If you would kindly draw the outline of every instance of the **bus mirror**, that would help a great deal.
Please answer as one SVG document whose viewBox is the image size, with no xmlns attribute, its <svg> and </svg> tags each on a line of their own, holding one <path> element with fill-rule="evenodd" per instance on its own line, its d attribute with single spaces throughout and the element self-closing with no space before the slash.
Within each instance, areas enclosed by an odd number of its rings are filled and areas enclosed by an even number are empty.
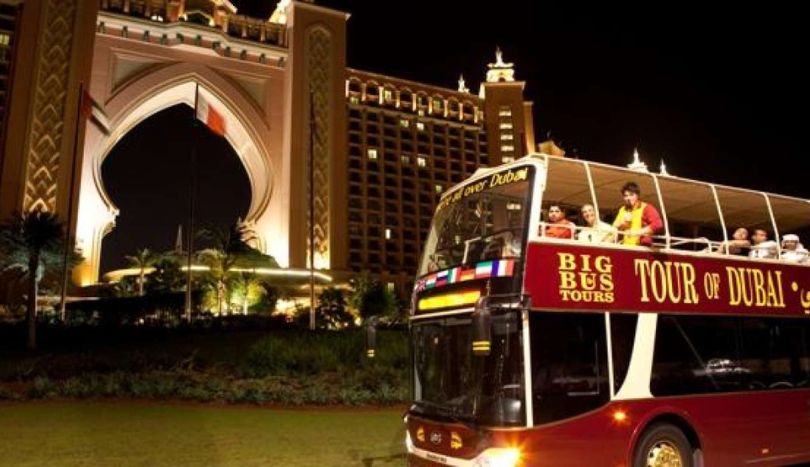
<svg viewBox="0 0 810 467">
<path fill-rule="evenodd" d="M 473 354 L 477 356 L 489 356 L 491 348 L 491 316 L 490 312 L 484 305 L 484 298 L 480 299 L 472 316 L 472 323 L 473 329 L 472 338 L 472 346 Z"/>
<path fill-rule="evenodd" d="M 376 340 L 377 331 L 376 326 L 376 318 L 372 317 L 367 321 L 366 328 L 366 354 L 368 358 L 375 358 Z"/>
</svg>

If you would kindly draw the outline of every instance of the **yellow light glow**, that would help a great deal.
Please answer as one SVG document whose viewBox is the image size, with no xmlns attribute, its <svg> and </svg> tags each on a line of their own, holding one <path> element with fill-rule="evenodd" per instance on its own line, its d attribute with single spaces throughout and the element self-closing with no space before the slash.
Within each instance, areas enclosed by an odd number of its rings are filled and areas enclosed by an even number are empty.
<svg viewBox="0 0 810 467">
<path fill-rule="evenodd" d="M 627 419 L 627 413 L 622 410 L 615 410 L 613 413 L 613 418 L 615 422 L 621 423 L 625 422 Z"/>
<path fill-rule="evenodd" d="M 230 272 L 247 272 L 262 276 L 272 276 L 292 278 L 308 278 L 311 272 L 307 269 L 264 268 L 231 268 Z M 136 268 L 129 268 L 111 271 L 105 274 L 105 279 L 110 282 L 116 282 L 127 276 L 136 276 L 140 274 L 140 269 Z M 320 271 L 315 271 L 312 275 L 318 280 L 322 282 L 333 282 L 332 277 Z M 209 266 L 199 265 L 192 265 L 190 269 L 194 272 L 205 272 L 210 270 Z M 179 268 L 184 273 L 188 268 L 185 264 Z M 154 268 L 146 268 L 146 274 L 153 272 Z"/>
<path fill-rule="evenodd" d="M 479 298 L 481 293 L 477 290 L 467 291 L 433 296 L 431 297 L 420 299 L 418 307 L 421 311 L 460 306 L 474 304 Z"/>
<path fill-rule="evenodd" d="M 517 448 L 491 448 L 485 450 L 479 456 L 477 465 L 486 465 L 492 467 L 515 467 L 520 459 L 520 450 Z"/>
</svg>

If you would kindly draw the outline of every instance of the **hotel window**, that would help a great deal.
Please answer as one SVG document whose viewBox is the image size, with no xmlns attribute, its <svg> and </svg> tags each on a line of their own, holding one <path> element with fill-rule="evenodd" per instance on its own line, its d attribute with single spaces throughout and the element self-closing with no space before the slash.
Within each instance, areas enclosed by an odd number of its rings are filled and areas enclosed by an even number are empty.
<svg viewBox="0 0 810 467">
<path fill-rule="evenodd" d="M 436 184 L 434 187 L 436 193 L 441 193 L 443 190 L 443 186 L 440 184 Z"/>
<path fill-rule="evenodd" d="M 425 130 L 425 126 L 423 122 L 418 122 L 417 121 L 416 126 L 419 131 L 423 131 Z"/>
<path fill-rule="evenodd" d="M 349 99 L 351 104 L 355 104 L 356 105 L 360 103 L 360 99 L 359 96 L 355 95 L 351 95 Z"/>
<path fill-rule="evenodd" d="M 389 102 L 393 100 L 393 94 L 392 90 L 388 89 L 384 89 L 383 94 L 384 100 L 385 102 Z"/>
<path fill-rule="evenodd" d="M 502 106 L 499 111 L 499 116 L 511 116 L 512 114 L 511 109 L 507 107 L 504 107 Z"/>
<path fill-rule="evenodd" d="M 418 166 L 421 167 L 426 167 L 427 165 L 427 161 L 425 157 L 419 156 L 417 159 Z"/>
<path fill-rule="evenodd" d="M 406 129 L 410 127 L 410 121 L 406 119 L 400 119 L 399 123 L 402 128 L 406 128 Z"/>
<path fill-rule="evenodd" d="M 514 146 L 512 145 L 502 145 L 501 147 L 501 151 L 506 152 L 510 152 L 514 151 Z"/>
<path fill-rule="evenodd" d="M 513 127 L 514 126 L 510 123 L 501 123 L 499 126 L 500 129 L 512 129 Z"/>
<path fill-rule="evenodd" d="M 502 162 L 505 163 L 513 162 L 515 160 L 514 157 L 508 156 L 503 156 L 502 158 Z"/>
<path fill-rule="evenodd" d="M 371 148 L 367 149 L 367 156 L 369 160 L 376 160 L 378 157 L 378 153 L 376 148 Z"/>
<path fill-rule="evenodd" d="M 405 165 L 409 164 L 410 162 L 409 156 L 405 155 L 402 155 L 400 156 L 401 162 L 404 166 Z"/>
<path fill-rule="evenodd" d="M 433 99 L 433 111 L 436 112 L 441 112 L 443 109 L 443 100 L 439 99 Z"/>
<path fill-rule="evenodd" d="M 500 135 L 500 139 L 503 141 L 510 141 L 514 140 L 514 135 L 510 133 L 504 133 Z"/>
<path fill-rule="evenodd" d="M 390 240 L 392 237 L 392 232 L 390 228 L 386 228 L 385 231 L 385 238 L 386 240 Z"/>
</svg>

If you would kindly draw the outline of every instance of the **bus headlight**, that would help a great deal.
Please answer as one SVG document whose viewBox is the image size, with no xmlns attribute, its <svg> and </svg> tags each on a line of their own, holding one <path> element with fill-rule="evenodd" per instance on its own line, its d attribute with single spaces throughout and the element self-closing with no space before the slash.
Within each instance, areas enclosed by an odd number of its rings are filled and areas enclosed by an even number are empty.
<svg viewBox="0 0 810 467">
<path fill-rule="evenodd" d="M 476 467 L 515 467 L 520 458 L 520 451 L 516 448 L 490 448 L 482 452 L 475 460 L 473 465 Z"/>
</svg>

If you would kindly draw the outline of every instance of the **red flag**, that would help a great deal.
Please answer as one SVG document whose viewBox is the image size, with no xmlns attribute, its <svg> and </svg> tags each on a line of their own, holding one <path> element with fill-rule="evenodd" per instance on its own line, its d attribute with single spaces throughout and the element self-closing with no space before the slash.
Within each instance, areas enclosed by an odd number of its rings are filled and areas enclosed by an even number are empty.
<svg viewBox="0 0 810 467">
<path fill-rule="evenodd" d="M 226 133 L 226 127 L 223 115 L 220 113 L 201 96 L 198 96 L 197 117 L 199 120 L 206 124 L 207 127 L 217 135 L 224 137 Z"/>
<path fill-rule="evenodd" d="M 94 101 L 89 93 L 86 89 L 83 89 L 81 100 L 81 113 L 84 118 L 88 119 L 92 117 L 94 105 Z"/>
</svg>

